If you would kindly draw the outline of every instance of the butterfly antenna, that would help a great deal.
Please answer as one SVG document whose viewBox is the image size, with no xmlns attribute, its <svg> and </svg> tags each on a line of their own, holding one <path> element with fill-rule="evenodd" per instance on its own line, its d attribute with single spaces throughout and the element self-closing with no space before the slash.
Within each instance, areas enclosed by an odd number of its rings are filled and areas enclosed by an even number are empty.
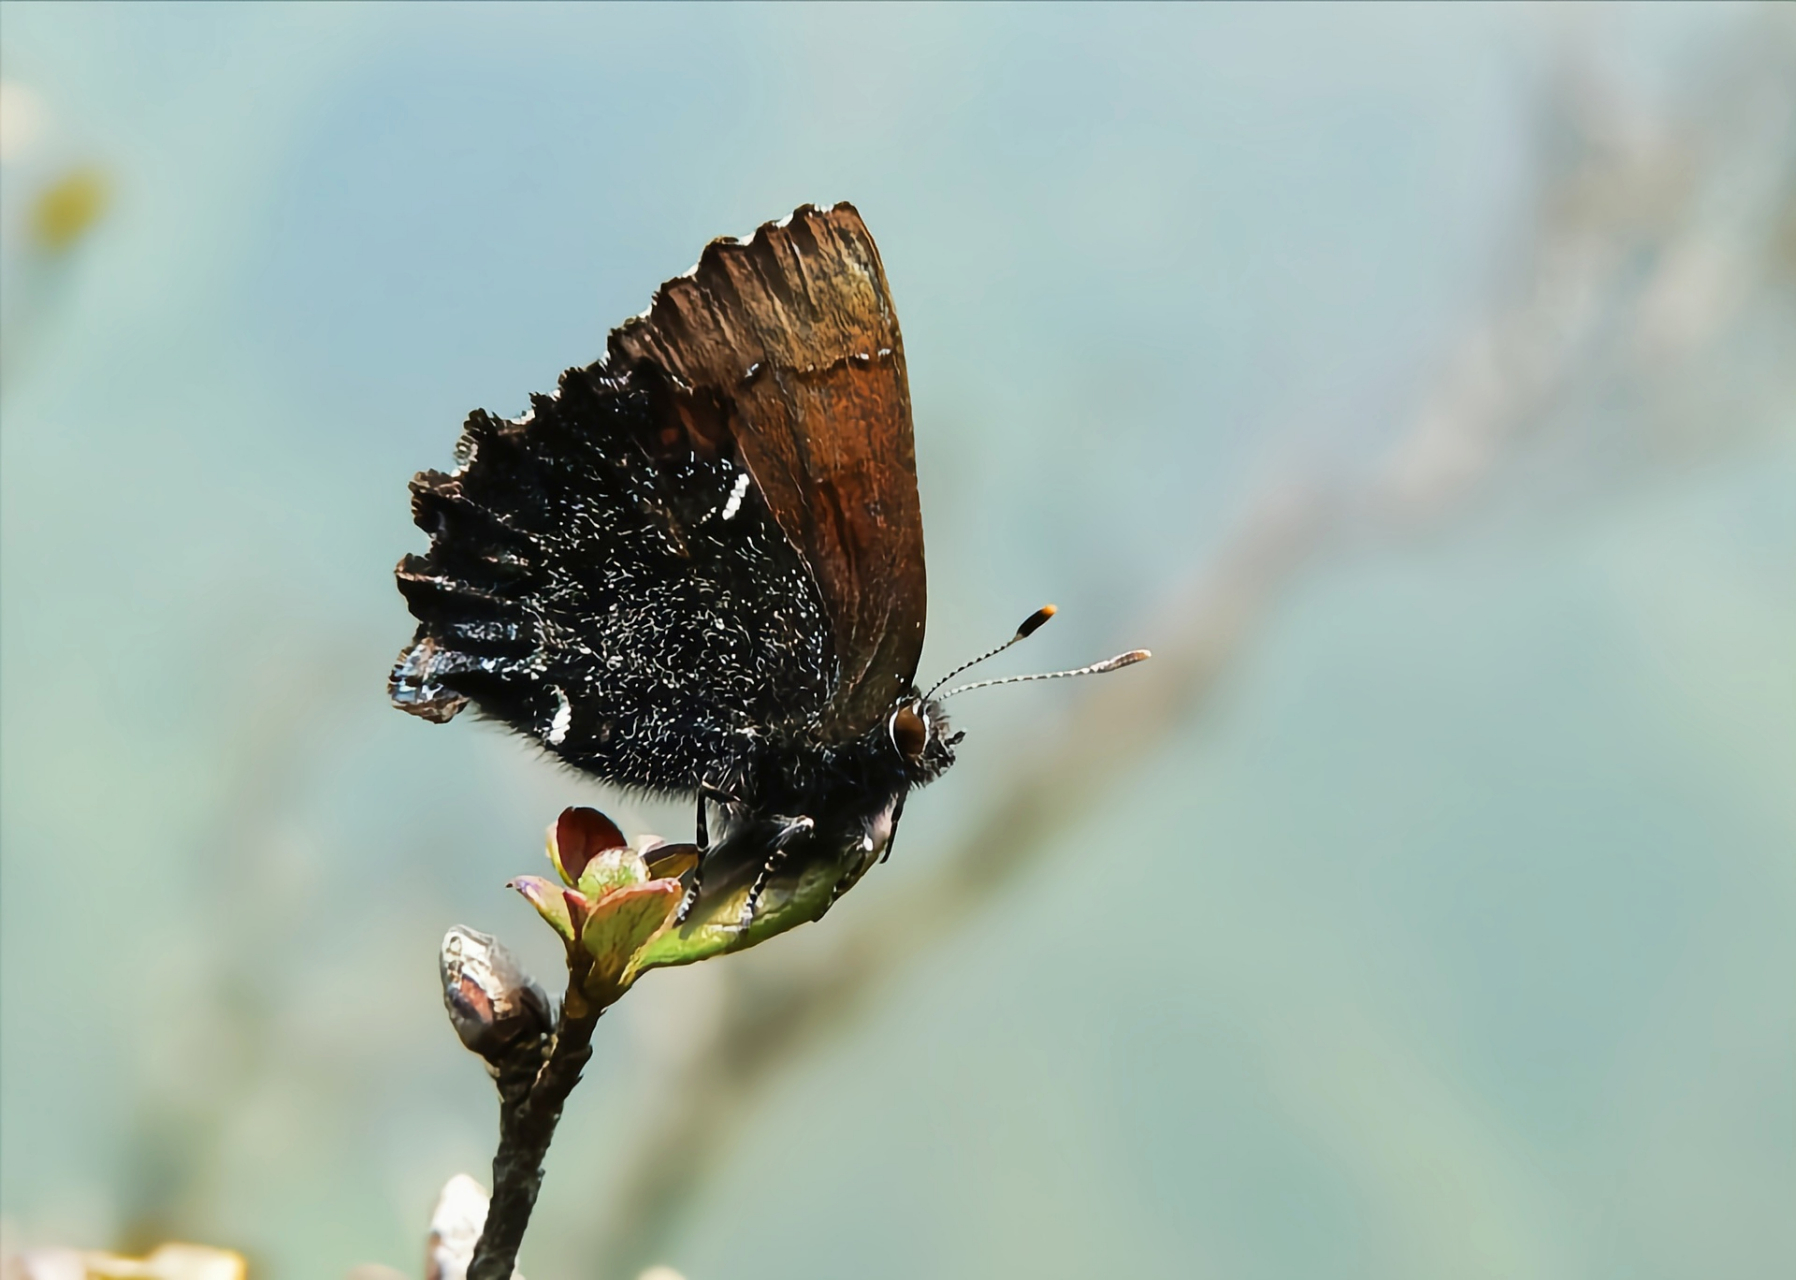
<svg viewBox="0 0 1796 1280">
<path fill-rule="evenodd" d="M 1066 678 L 1105 673 L 1123 668 L 1145 660 L 1152 656 L 1149 650 L 1141 649 L 1127 652 L 1094 664 L 1078 668 L 1053 672 L 1019 675 L 975 682 L 957 687 L 942 695 L 941 701 L 975 689 L 1020 682 Z"/>
<path fill-rule="evenodd" d="M 1050 603 L 1037 610 L 1024 621 L 1009 640 L 987 652 L 957 667 L 936 682 L 924 696 L 925 701 L 951 679 L 979 664 L 1002 653 L 1015 644 L 1031 635 L 1057 613 L 1057 607 Z"/>
</svg>

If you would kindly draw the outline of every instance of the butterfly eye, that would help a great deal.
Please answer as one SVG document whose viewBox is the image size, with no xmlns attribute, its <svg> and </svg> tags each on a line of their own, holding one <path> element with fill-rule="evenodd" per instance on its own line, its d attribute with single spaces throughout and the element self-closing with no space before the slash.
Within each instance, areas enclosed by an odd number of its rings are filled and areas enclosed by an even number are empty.
<svg viewBox="0 0 1796 1280">
<path fill-rule="evenodd" d="M 913 763 L 921 759 L 928 741 L 928 728 L 915 703 L 906 703 L 893 712 L 889 724 L 889 731 L 895 747 L 906 760 Z"/>
</svg>

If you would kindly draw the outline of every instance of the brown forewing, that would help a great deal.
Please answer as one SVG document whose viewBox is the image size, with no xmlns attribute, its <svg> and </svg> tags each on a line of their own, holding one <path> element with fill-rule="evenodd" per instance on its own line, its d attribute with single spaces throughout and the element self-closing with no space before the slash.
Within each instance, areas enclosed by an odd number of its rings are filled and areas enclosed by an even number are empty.
<svg viewBox="0 0 1796 1280">
<path fill-rule="evenodd" d="M 659 403 L 664 447 L 712 451 L 734 444 L 782 530 L 812 568 L 831 621 L 840 678 L 821 727 L 826 740 L 849 740 L 875 724 L 912 683 L 924 633 L 926 583 L 908 387 L 901 335 L 877 249 L 856 209 L 844 202 L 827 211 L 804 205 L 785 221 L 763 225 L 748 241 L 714 240 L 692 271 L 661 286 L 649 310 L 611 333 L 609 361 L 647 375 Z"/>
</svg>

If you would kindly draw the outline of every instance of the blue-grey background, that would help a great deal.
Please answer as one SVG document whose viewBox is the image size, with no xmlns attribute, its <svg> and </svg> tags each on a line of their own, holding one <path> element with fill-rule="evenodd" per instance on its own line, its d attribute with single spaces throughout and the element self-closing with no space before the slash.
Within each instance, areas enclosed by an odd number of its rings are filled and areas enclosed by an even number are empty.
<svg viewBox="0 0 1796 1280">
<path fill-rule="evenodd" d="M 443 1179 L 491 1157 L 492 1090 L 441 1017 L 434 948 L 451 921 L 497 930 L 549 973 L 549 937 L 502 882 L 539 866 L 540 830 L 564 803 L 602 803 L 629 825 L 683 834 L 687 814 L 607 797 L 471 719 L 441 729 L 388 710 L 382 681 L 410 626 L 389 571 L 411 549 L 405 480 L 448 456 L 467 409 L 516 413 L 717 234 L 742 233 L 804 201 L 855 200 L 879 240 L 907 336 L 930 567 L 929 675 L 996 640 L 1044 599 L 1063 609 L 1013 671 L 1174 641 L 1178 599 L 1281 494 L 1342 493 L 1350 515 L 1282 580 L 1205 699 L 969 926 L 883 980 L 870 1007 L 791 1058 L 690 1193 L 661 1259 L 692 1280 L 768 1277 L 1775 1277 L 1796 1269 L 1796 141 L 1796 29 L 1787 10 L 1753 8 L 80 6 L 0 4 L 6 108 L 0 650 L 3 966 L 0 1011 L 0 1205 L 9 1242 L 126 1246 L 174 1236 L 244 1249 L 258 1277 L 335 1276 L 371 1260 L 416 1272 L 422 1226 Z M 533 1278 L 603 1274 L 604 1210 L 631 1176 L 632 1137 L 749 965 L 775 980 L 917 876 L 1092 687 L 1011 689 L 959 704 L 964 763 L 911 807 L 899 853 L 822 924 L 753 954 L 647 980 L 609 1019 L 556 1151 L 523 1266 Z M 33 201 L 78 166 L 106 175 L 105 214 L 64 252 L 33 242 Z"/>
</svg>

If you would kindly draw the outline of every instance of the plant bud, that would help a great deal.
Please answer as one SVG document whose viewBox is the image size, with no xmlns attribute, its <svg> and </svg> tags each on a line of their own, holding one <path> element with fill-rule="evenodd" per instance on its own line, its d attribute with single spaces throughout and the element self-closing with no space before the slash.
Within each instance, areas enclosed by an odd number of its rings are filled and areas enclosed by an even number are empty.
<svg viewBox="0 0 1796 1280">
<path fill-rule="evenodd" d="M 465 1048 L 491 1060 L 522 1037 L 539 1037 L 552 1031 L 553 1018 L 548 998 L 507 949 L 492 937 L 458 925 L 449 930 L 441 947 L 440 964 L 445 1003 L 452 1023 Z"/>
</svg>

